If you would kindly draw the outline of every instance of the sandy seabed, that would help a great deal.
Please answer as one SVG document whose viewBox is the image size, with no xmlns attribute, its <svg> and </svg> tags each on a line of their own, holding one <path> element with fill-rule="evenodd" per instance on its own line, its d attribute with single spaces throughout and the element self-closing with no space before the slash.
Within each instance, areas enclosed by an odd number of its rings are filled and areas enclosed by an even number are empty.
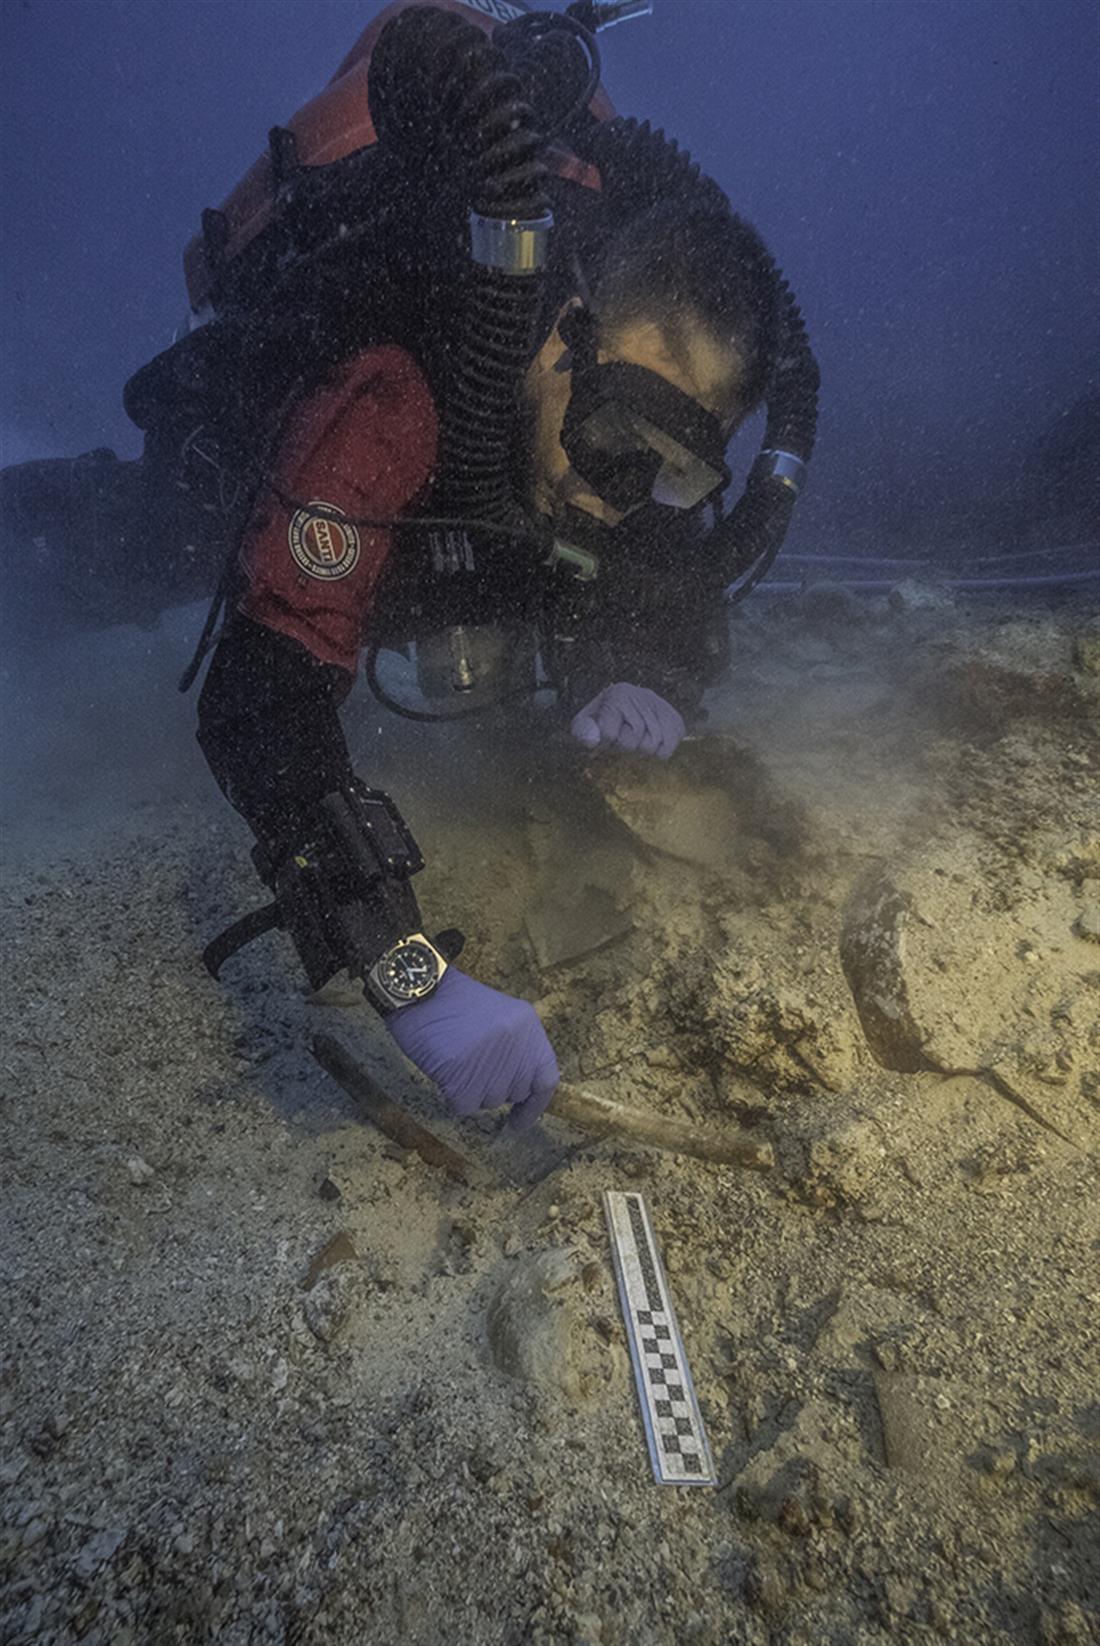
<svg viewBox="0 0 1100 1646">
<path fill-rule="evenodd" d="M 395 727 L 357 693 L 347 719 L 358 768 L 400 800 L 430 859 L 419 889 L 429 920 L 466 929 L 470 970 L 536 1000 L 571 1081 L 710 1127 L 734 1120 L 773 1142 L 776 1167 L 759 1174 L 586 1138 L 551 1120 L 526 1141 L 450 1119 L 362 1004 L 307 1002 L 286 940 L 265 938 L 211 981 L 198 960 L 203 941 L 260 900 L 243 828 L 212 790 L 170 678 L 186 650 L 183 625 L 92 640 L 7 670 L 9 803 L 5 831 L 0 1550 L 0 1642 L 98 1646 L 208 1642 L 766 1646 L 866 1646 L 883 1641 L 1080 1645 L 1100 1639 L 1100 1262 L 1100 628 L 1085 605 L 961 606 L 927 586 L 858 601 L 822 585 L 792 599 L 757 597 L 733 621 L 734 665 L 696 736 L 662 769 L 634 759 L 587 762 L 540 718 L 458 732 Z M 717 1489 L 658 1488 L 651 1480 L 604 1229 L 602 1190 L 643 1191 L 660 1241 L 720 1479 Z M 337 1034 L 383 1086 L 469 1159 L 469 1185 L 457 1184 L 373 1130 L 310 1057 L 311 1033 Z"/>
</svg>

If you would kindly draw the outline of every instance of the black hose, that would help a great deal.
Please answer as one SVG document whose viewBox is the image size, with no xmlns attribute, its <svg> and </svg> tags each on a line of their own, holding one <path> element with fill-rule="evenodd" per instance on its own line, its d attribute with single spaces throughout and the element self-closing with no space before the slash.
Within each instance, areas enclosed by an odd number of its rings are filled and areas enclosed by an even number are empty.
<svg viewBox="0 0 1100 1646">
<path fill-rule="evenodd" d="M 798 493 L 769 471 L 766 460 L 751 470 L 744 493 L 727 518 L 716 527 L 707 546 L 713 562 L 731 585 L 726 599 L 735 605 L 745 598 L 770 571 L 785 539 Z M 764 450 L 779 449 L 808 462 L 815 443 L 820 372 L 812 352 L 801 312 L 786 281 L 776 270 L 782 313 L 778 356 L 768 394 Z"/>
<path fill-rule="evenodd" d="M 601 58 L 595 34 L 569 14 L 540 11 L 521 15 L 495 29 L 492 37 L 523 82 L 545 144 L 569 132 L 576 120 L 583 119 L 601 81 Z"/>
<path fill-rule="evenodd" d="M 472 210 L 489 218 L 535 221 L 548 212 L 538 134 L 518 78 L 509 70 L 504 56 L 476 26 L 435 8 L 410 7 L 387 24 L 372 55 L 369 76 L 370 107 L 380 142 L 404 156 L 426 181 L 452 175 L 455 163 L 469 167 L 464 184 Z M 465 302 L 449 367 L 440 420 L 440 512 L 508 523 L 517 515 L 510 468 L 516 406 L 540 304 L 540 279 L 473 265 L 466 279 Z"/>
<path fill-rule="evenodd" d="M 606 122 L 595 122 L 575 134 L 574 145 L 580 157 L 587 160 L 599 170 L 602 188 L 616 216 L 624 220 L 639 215 L 669 197 L 693 197 L 701 204 L 716 210 L 731 211 L 729 200 L 718 184 L 704 173 L 688 152 L 662 131 L 631 117 L 616 117 Z"/>
</svg>

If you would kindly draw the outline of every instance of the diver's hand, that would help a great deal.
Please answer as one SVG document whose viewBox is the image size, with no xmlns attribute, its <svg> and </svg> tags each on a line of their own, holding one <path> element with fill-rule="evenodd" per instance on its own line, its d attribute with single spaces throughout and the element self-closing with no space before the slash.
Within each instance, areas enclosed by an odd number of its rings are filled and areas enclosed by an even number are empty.
<svg viewBox="0 0 1100 1646">
<path fill-rule="evenodd" d="M 401 1050 L 420 1070 L 439 1085 L 449 1103 L 461 1115 L 510 1104 L 509 1130 L 527 1130 L 545 1110 L 560 1080 L 556 1058 L 533 1006 L 482 984 L 450 965 L 436 990 L 427 999 L 397 1008 L 386 1017 L 386 1024 Z"/>
<path fill-rule="evenodd" d="M 664 761 L 672 755 L 685 734 L 685 725 L 679 711 L 650 689 L 620 682 L 608 686 L 580 710 L 571 723 L 571 735 L 588 748 L 610 747 L 652 755 Z"/>
</svg>

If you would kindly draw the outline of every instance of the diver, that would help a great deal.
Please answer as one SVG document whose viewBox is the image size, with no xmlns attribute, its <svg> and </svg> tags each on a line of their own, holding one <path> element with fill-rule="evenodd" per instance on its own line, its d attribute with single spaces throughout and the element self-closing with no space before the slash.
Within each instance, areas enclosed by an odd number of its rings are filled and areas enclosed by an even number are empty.
<svg viewBox="0 0 1100 1646">
<path fill-rule="evenodd" d="M 417 6 L 398 0 L 369 28 L 324 96 L 271 140 L 267 217 L 258 231 L 255 191 L 210 214 L 187 259 L 192 302 L 215 316 L 138 376 L 126 393 L 130 415 L 166 448 L 206 396 L 200 454 L 224 474 L 229 451 L 251 477 L 232 518 L 220 635 L 211 646 L 213 614 L 196 661 L 213 649 L 199 701 L 199 742 L 218 785 L 255 834 L 254 861 L 274 900 L 209 947 L 212 972 L 242 943 L 277 925 L 289 932 L 314 989 L 344 970 L 360 981 L 399 1047 L 461 1114 L 508 1104 L 519 1127 L 538 1119 L 560 1078 L 553 1050 L 532 1005 L 479 982 L 456 965 L 462 934 L 428 927 L 411 883 L 423 860 L 395 801 L 353 772 L 338 713 L 366 649 L 366 675 L 384 701 L 376 664 L 383 649 L 415 654 L 422 678 L 475 710 L 538 690 L 538 664 L 578 747 L 669 759 L 723 658 L 726 590 L 747 593 L 778 552 L 813 443 L 818 375 L 798 309 L 761 239 L 681 150 L 647 126 L 614 118 L 599 86 L 598 28 L 644 6 L 576 3 L 565 14 L 461 5 Z M 729 508 L 727 446 L 741 423 L 764 404 L 768 428 L 743 496 Z"/>
</svg>

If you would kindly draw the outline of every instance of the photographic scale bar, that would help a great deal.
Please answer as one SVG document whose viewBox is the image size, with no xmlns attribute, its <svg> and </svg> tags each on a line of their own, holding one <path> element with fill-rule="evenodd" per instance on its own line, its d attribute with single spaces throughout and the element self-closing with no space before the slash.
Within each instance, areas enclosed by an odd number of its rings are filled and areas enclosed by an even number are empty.
<svg viewBox="0 0 1100 1646">
<path fill-rule="evenodd" d="M 717 1480 L 690 1372 L 643 1195 L 605 1190 L 604 1199 L 621 1302 L 655 1480 L 658 1484 L 714 1486 Z"/>
</svg>

